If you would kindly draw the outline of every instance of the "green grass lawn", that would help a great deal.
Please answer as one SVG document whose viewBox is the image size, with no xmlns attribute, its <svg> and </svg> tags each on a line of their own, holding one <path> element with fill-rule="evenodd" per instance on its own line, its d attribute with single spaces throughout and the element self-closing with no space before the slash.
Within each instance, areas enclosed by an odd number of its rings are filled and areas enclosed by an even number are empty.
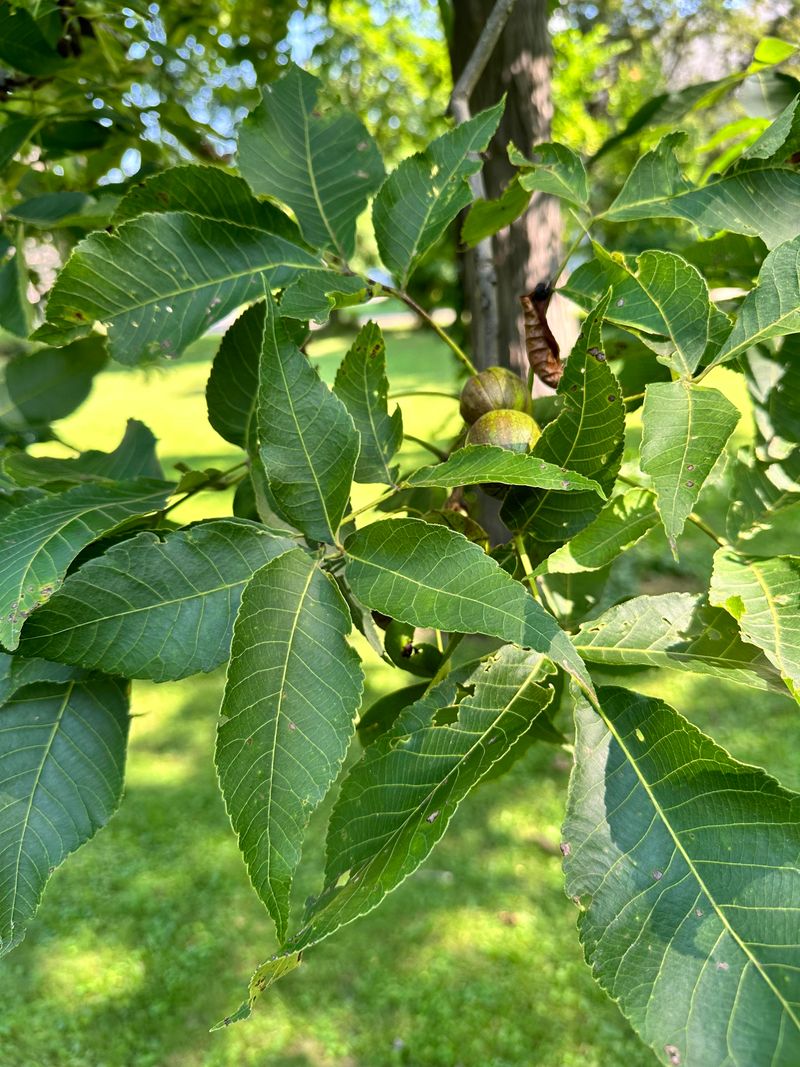
<svg viewBox="0 0 800 1067">
<path fill-rule="evenodd" d="M 423 1067 L 643 1067 L 656 1061 L 634 1038 L 615 1006 L 594 986 L 576 937 L 574 906 L 564 897 L 557 847 L 569 766 L 566 754 L 552 747 L 535 748 L 503 779 L 485 784 L 465 803 L 444 840 L 421 870 L 387 899 L 378 910 L 309 953 L 303 966 L 264 997 L 251 1021 L 211 1035 L 207 1028 L 241 1002 L 251 971 L 275 946 L 266 913 L 252 892 L 219 796 L 211 756 L 223 676 L 219 673 L 164 685 L 136 683 L 126 796 L 121 811 L 102 833 L 54 874 L 28 939 L 1 965 L 0 1067 L 379 1067 L 404 1064 Z M 65 439 L 81 447 L 113 448 L 130 414 L 148 423 L 159 437 L 165 463 L 181 459 L 200 466 L 237 462 L 238 454 L 207 428 L 203 396 L 210 347 L 205 343 L 182 363 L 157 371 L 112 370 L 101 376 L 87 405 L 61 426 Z M 666 697 L 692 721 L 712 732 L 736 757 L 764 765 L 790 786 L 800 787 L 796 707 L 789 700 L 691 676 L 626 673 L 624 683 Z M 455 389 L 457 376 L 446 349 L 420 335 L 395 334 L 388 339 L 392 389 Z M 672 562 L 662 536 L 654 534 L 637 553 L 637 564 L 649 586 L 695 587 L 709 564 L 712 542 L 692 533 L 680 564 Z M 443 398 L 403 402 L 409 432 L 442 442 L 458 429 L 457 404 Z M 204 494 L 182 508 L 184 519 L 227 512 L 228 497 Z M 398 676 L 365 652 L 370 701 Z M 313 351 L 329 380 L 347 341 L 320 339 Z M 305 858 L 319 870 L 324 830 L 324 811 L 314 820 Z M 712 513 L 725 505 L 725 485 L 707 491 Z M 299 899 L 319 888 L 306 868 L 300 877 Z M 423 462 L 426 454 L 415 446 L 403 452 L 404 467 Z M 358 504 L 378 494 L 368 487 L 359 489 Z"/>
</svg>

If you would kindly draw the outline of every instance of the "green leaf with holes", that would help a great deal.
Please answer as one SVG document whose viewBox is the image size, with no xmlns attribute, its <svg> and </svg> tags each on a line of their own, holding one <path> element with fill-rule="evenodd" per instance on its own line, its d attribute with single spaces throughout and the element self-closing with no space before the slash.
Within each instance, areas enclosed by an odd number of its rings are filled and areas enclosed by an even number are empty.
<svg viewBox="0 0 800 1067">
<path fill-rule="evenodd" d="M 216 761 L 223 797 L 253 884 L 276 924 L 279 939 L 283 940 L 288 925 L 291 888 L 308 820 L 337 776 L 352 736 L 363 685 L 359 659 L 346 640 L 351 628 L 351 615 L 334 581 L 300 548 L 274 559 L 255 574 L 245 589 L 236 621 L 216 749 Z"/>
<path fill-rule="evenodd" d="M 131 519 L 163 508 L 172 491 L 172 485 L 149 481 L 134 483 L 78 485 L 59 494 L 43 496 L 16 509 L 0 521 L 0 641 L 8 649 L 16 649 L 23 623 L 35 609 L 47 602 L 61 583 L 68 567 L 82 550 L 98 538 Z"/>
<path fill-rule="evenodd" d="M 723 451 L 740 418 L 739 410 L 717 389 L 703 387 L 681 380 L 669 383 L 652 383 L 647 386 L 642 416 L 641 468 L 652 480 L 657 498 L 657 505 L 673 554 L 677 557 L 677 540 L 707 478 Z"/>
<path fill-rule="evenodd" d="M 107 673 L 159 681 L 172 680 L 217 667 L 228 658 L 233 623 L 244 586 L 259 568 L 276 556 L 296 546 L 289 538 L 277 537 L 255 523 L 223 518 L 162 535 L 147 531 L 115 545 L 71 574 L 45 607 L 32 616 L 24 630 L 20 648 L 24 654 L 99 669 Z"/>
<path fill-rule="evenodd" d="M 107 823 L 121 800 L 128 728 L 128 684 L 121 680 L 92 675 L 78 679 L 57 681 L 30 681 L 6 695 L 0 707 L 0 797 L 0 856 L 0 957 L 20 943 L 39 905 L 47 881 L 56 867 Z"/>
<path fill-rule="evenodd" d="M 211 326 L 244 303 L 262 297 L 265 282 L 276 288 L 288 286 L 305 272 L 326 269 L 313 254 L 279 236 L 264 231 L 182 212 L 143 215 L 120 225 L 113 233 L 93 234 L 78 244 L 58 277 L 48 300 L 46 324 L 36 333 L 38 338 L 58 345 L 86 333 L 96 325 L 107 333 L 109 354 L 120 363 L 131 364 L 176 357 Z"/>
<path fill-rule="evenodd" d="M 534 487 L 566 492 L 587 491 L 604 495 L 599 482 L 530 454 L 516 453 L 498 446 L 488 445 L 468 445 L 455 451 L 443 462 L 417 470 L 406 479 L 404 484 L 410 486 L 452 487 L 485 483 Z"/>
<path fill-rule="evenodd" d="M 473 199 L 468 179 L 482 167 L 477 154 L 485 150 L 500 121 L 506 101 L 502 100 L 496 105 L 482 112 L 434 140 L 425 150 L 403 160 L 384 182 L 374 203 L 372 215 L 381 260 L 403 287 L 423 256 L 443 234 L 447 227 Z"/>
<path fill-rule="evenodd" d="M 797 965 L 797 913 L 800 908 L 800 799 L 758 768 L 739 763 L 662 701 L 617 688 L 599 689 L 597 711 L 577 697 L 575 761 L 562 834 L 567 892 L 579 905 L 579 934 L 594 975 L 661 1063 L 686 1067 L 721 1067 L 726 1064 L 790 1066 L 800 1058 L 800 972 Z"/>
<path fill-rule="evenodd" d="M 636 257 L 612 256 L 599 245 L 594 243 L 595 258 L 577 268 L 561 291 L 587 310 L 595 306 L 604 293 L 611 287 L 611 298 L 606 316 L 609 320 L 641 336 L 658 351 L 661 361 L 683 375 L 690 376 L 696 369 L 705 353 L 709 338 L 711 307 L 707 284 L 697 269 L 675 253 L 656 250 L 645 251 Z"/>
</svg>

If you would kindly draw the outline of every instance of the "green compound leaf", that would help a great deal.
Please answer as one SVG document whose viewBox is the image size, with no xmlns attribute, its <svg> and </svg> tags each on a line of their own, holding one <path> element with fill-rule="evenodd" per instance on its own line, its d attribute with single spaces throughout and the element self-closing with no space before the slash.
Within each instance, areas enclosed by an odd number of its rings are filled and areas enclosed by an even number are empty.
<svg viewBox="0 0 800 1067">
<path fill-rule="evenodd" d="M 445 462 L 419 469 L 408 477 L 403 484 L 410 486 L 450 487 L 494 482 L 506 485 L 526 486 L 563 491 L 592 491 L 604 496 L 601 486 L 594 480 L 530 454 L 515 453 L 501 447 L 489 445 L 467 445 L 451 454 Z"/>
<path fill-rule="evenodd" d="M 563 398 L 563 408 L 555 419 L 546 426 L 531 452 L 532 456 L 596 481 L 607 495 L 613 487 L 623 452 L 625 415 L 620 388 L 602 349 L 601 324 L 608 308 L 608 295 L 586 317 L 579 340 L 567 361 L 557 394 Z M 507 495 L 501 514 L 509 529 L 522 531 L 532 541 L 540 543 L 536 547 L 541 556 L 574 536 L 595 519 L 602 507 L 602 497 L 595 493 L 566 493 L 560 490 L 519 490 Z"/>
<path fill-rule="evenodd" d="M 713 363 L 719 363 L 735 358 L 760 342 L 794 333 L 800 332 L 800 236 L 771 251 L 762 264 L 755 287 L 745 298 L 740 306 L 737 321 Z"/>
<path fill-rule="evenodd" d="M 793 694 L 800 697 L 800 556 L 782 556 L 771 558 L 744 557 L 732 551 L 721 549 L 715 555 L 709 597 L 712 603 L 725 609 L 738 622 L 743 638 L 763 650 L 769 660 L 777 669 Z"/>
<path fill-rule="evenodd" d="M 638 334 L 646 334 L 645 343 L 653 344 L 660 355 L 660 360 L 684 376 L 689 376 L 696 370 L 708 344 L 711 307 L 707 285 L 699 270 L 672 252 L 646 251 L 635 257 L 612 256 L 595 243 L 595 259 L 579 266 L 561 291 L 587 310 L 592 308 L 610 287 L 612 291 L 606 319 Z"/>
<path fill-rule="evenodd" d="M 329 823 L 325 885 L 322 894 L 307 907 L 303 930 L 286 943 L 294 952 L 314 944 L 373 908 L 420 865 L 443 835 L 460 802 L 533 726 L 552 699 L 552 689 L 542 687 L 543 667 L 541 655 L 507 646 L 466 679 L 475 691 L 453 706 L 447 698 L 451 686 L 429 694 L 404 711 L 389 732 L 375 741 L 345 778 Z"/>
<path fill-rule="evenodd" d="M 70 564 L 86 546 L 131 518 L 163 509 L 173 487 L 160 482 L 144 482 L 110 485 L 78 485 L 60 494 L 41 497 L 15 510 L 0 520 L 0 642 L 11 651 L 17 647 L 22 626 L 29 615 L 51 597 L 60 584 Z"/>
<path fill-rule="evenodd" d="M 390 467 L 390 461 L 402 443 L 403 435 L 402 413 L 399 406 L 389 415 L 387 397 L 389 385 L 386 373 L 386 358 L 385 343 L 379 325 L 369 321 L 362 327 L 337 372 L 333 391 L 347 408 L 361 437 L 361 448 L 355 471 L 356 480 L 362 482 L 376 482 L 394 485 L 397 479 L 397 466 Z"/>
<path fill-rule="evenodd" d="M 666 217 L 684 219 L 710 234 L 720 230 L 759 236 L 771 249 L 800 234 L 800 175 L 795 168 L 771 164 L 758 160 L 744 161 L 735 169 L 713 177 L 704 186 L 696 187 L 683 176 L 673 149 L 685 139 L 685 133 L 675 131 L 663 138 L 656 148 L 646 154 L 636 163 L 620 193 L 603 217 L 613 221 Z"/>
<path fill-rule="evenodd" d="M 396 275 L 403 287 L 422 256 L 441 236 L 447 227 L 473 199 L 467 179 L 481 169 L 482 163 L 476 154 L 485 150 L 500 121 L 506 101 L 502 101 L 435 139 L 425 150 L 402 161 L 383 184 L 374 202 L 372 216 L 379 250 L 383 264 Z"/>
<path fill-rule="evenodd" d="M 222 519 L 166 534 L 161 541 L 156 533 L 144 532 L 111 548 L 70 575 L 48 604 L 29 620 L 20 643 L 24 654 L 102 670 L 109 673 L 158 681 L 178 679 L 200 671 L 210 671 L 227 660 L 235 616 L 244 586 L 256 571 L 274 557 L 295 547 L 293 540 L 274 536 L 253 522 Z"/>
<path fill-rule="evenodd" d="M 558 143 L 543 143 L 534 147 L 532 159 L 527 159 L 512 145 L 509 149 L 509 161 L 522 169 L 519 179 L 520 187 L 529 192 L 537 191 L 558 197 L 579 210 L 587 210 L 589 198 L 588 176 L 581 160 L 572 150 Z"/>
<path fill-rule="evenodd" d="M 317 97 L 321 84 L 317 78 L 292 65 L 280 80 L 263 88 L 263 101 L 245 120 L 240 130 L 238 161 L 240 172 L 257 195 L 271 196 L 287 204 L 296 215 L 305 238 L 315 248 L 331 248 L 346 260 L 355 252 L 355 221 L 366 206 L 369 196 L 376 191 L 384 177 L 384 168 L 376 145 L 360 121 L 348 112 L 319 112 Z"/>
<path fill-rule="evenodd" d="M 800 799 L 759 769 L 740 764 L 663 702 L 616 688 L 599 689 L 599 715 L 579 696 L 576 711 L 576 750 L 563 834 L 567 893 L 583 907 L 577 924 L 587 960 L 595 976 L 661 1063 L 686 1067 L 730 1067 L 790 1067 L 800 1059 L 800 981 L 797 914 L 800 909 Z"/>
<path fill-rule="evenodd" d="M 292 340 L 267 291 L 258 398 L 258 437 L 260 453 L 271 490 L 283 516 L 310 538 L 322 542 L 334 542 L 347 505 L 360 448 L 359 434 L 344 404 L 320 379 L 316 370 Z"/>
<path fill-rule="evenodd" d="M 402 711 L 390 730 L 375 740 L 344 780 L 329 826 L 325 887 L 319 897 L 308 902 L 303 928 L 287 940 L 281 952 L 257 970 L 250 984 L 248 1001 L 220 1026 L 248 1017 L 258 996 L 299 962 L 302 951 L 375 908 L 385 896 L 403 882 L 421 864 L 445 832 L 459 804 L 480 781 L 534 734 L 552 698 L 552 691 L 539 685 L 547 671 L 540 655 L 505 646 L 489 662 L 455 668 L 448 677 Z M 458 687 L 460 683 L 474 685 L 474 691 L 459 702 Z"/>
<path fill-rule="evenodd" d="M 742 685 L 786 695 L 786 689 L 778 673 L 760 649 L 743 641 L 737 625 L 724 609 L 711 606 L 702 597 L 685 593 L 669 593 L 655 596 L 638 596 L 613 607 L 598 617 L 583 624 L 572 640 L 584 660 L 609 666 L 647 666 L 672 669 L 724 678 Z"/>
<path fill-rule="evenodd" d="M 366 606 L 414 626 L 431 627 L 451 632 L 489 635 L 543 653 L 590 689 L 591 683 L 584 666 L 567 637 L 554 620 L 529 593 L 478 546 L 452 530 L 416 519 L 389 519 L 372 524 L 350 536 L 344 544 L 347 557 L 346 578 L 354 594 Z"/>
<path fill-rule="evenodd" d="M 0 957 L 19 944 L 40 902 L 48 877 L 58 865 L 107 823 L 121 800 L 128 728 L 128 682 L 97 676 L 75 680 L 26 684 L 6 697 L 0 708 L 0 797 Z"/>
<path fill-rule="evenodd" d="M 156 438 L 144 424 L 134 419 L 129 419 L 121 442 L 112 452 L 106 453 L 90 449 L 73 460 L 31 455 L 23 452 L 12 453 L 4 462 L 4 470 L 19 486 L 62 486 L 106 480 L 115 481 L 131 481 L 141 478 L 163 480 L 163 472 L 156 456 Z"/>
<path fill-rule="evenodd" d="M 146 213 L 188 212 L 212 220 L 227 222 L 277 235 L 295 244 L 302 243 L 299 228 L 285 213 L 272 203 L 254 198 L 245 180 L 214 166 L 188 165 L 170 168 L 152 176 L 132 188 L 123 198 L 116 210 L 113 221 L 117 225 Z"/>
<path fill-rule="evenodd" d="M 655 494 L 646 489 L 633 488 L 611 499 L 592 523 L 550 556 L 537 570 L 537 574 L 567 574 L 598 570 L 613 562 L 620 554 L 641 540 L 659 521 L 656 506 Z"/>
<path fill-rule="evenodd" d="M 313 254 L 271 233 L 180 212 L 145 215 L 122 224 L 113 234 L 93 234 L 78 244 L 60 273 L 47 303 L 47 323 L 37 334 L 37 338 L 59 343 L 85 333 L 98 321 L 107 332 L 109 352 L 119 363 L 134 364 L 161 356 L 174 358 L 211 326 L 239 306 L 262 295 L 265 280 L 272 287 L 286 287 L 304 272 L 325 269 Z"/>
<path fill-rule="evenodd" d="M 641 470 L 652 478 L 657 498 L 657 505 L 673 554 L 677 557 L 677 541 L 698 497 L 701 488 L 721 454 L 740 417 L 739 411 L 719 390 L 697 386 L 685 381 L 667 383 L 652 383 L 647 386 L 642 416 Z"/>
<path fill-rule="evenodd" d="M 333 580 L 299 548 L 272 561 L 256 573 L 245 590 L 235 627 L 215 759 L 223 795 L 253 885 L 275 922 L 280 941 L 284 938 L 288 923 L 291 887 L 309 817 L 338 774 L 351 739 L 364 682 L 358 657 L 345 640 L 351 629 L 351 616 Z"/>
</svg>

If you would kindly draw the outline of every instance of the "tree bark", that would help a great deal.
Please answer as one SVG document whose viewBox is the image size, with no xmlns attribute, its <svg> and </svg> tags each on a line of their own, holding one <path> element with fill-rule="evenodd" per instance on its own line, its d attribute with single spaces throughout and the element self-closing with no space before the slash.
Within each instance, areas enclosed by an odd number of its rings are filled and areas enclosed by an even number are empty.
<svg viewBox="0 0 800 1067">
<path fill-rule="evenodd" d="M 497 45 L 473 93 L 470 104 L 473 115 L 507 95 L 505 114 L 485 156 L 484 177 L 488 198 L 498 197 L 515 173 L 507 157 L 507 144 L 512 140 L 522 152 L 529 152 L 534 144 L 549 139 L 553 108 L 551 94 L 551 53 L 547 21 L 547 0 L 517 0 Z M 462 264 L 466 307 L 471 315 L 472 360 L 481 368 L 497 363 L 527 373 L 520 295 L 530 292 L 540 281 L 548 280 L 560 260 L 561 222 L 558 201 L 536 193 L 526 214 L 493 238 L 493 253 L 497 277 L 498 332 L 493 352 L 482 339 L 481 306 L 476 293 L 474 255 L 465 253 Z M 473 50 L 495 0 L 453 0 L 453 23 L 450 44 L 451 68 L 455 84 Z M 552 305 L 551 317 L 558 317 L 557 309 Z"/>
</svg>

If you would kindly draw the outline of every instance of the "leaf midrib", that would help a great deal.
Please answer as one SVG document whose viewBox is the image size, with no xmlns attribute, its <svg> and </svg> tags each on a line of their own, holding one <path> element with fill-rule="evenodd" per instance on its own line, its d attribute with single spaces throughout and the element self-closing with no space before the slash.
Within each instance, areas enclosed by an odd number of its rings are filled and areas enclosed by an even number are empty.
<svg viewBox="0 0 800 1067">
<path fill-rule="evenodd" d="M 23 818 L 15 867 L 15 873 L 14 884 L 11 895 L 11 906 L 9 918 L 9 925 L 10 933 L 13 939 L 14 918 L 18 891 L 22 852 L 33 808 L 34 801 L 40 785 L 45 766 L 50 757 L 52 748 L 76 682 L 69 682 L 66 687 L 65 694 L 46 744 L 38 767 L 25 814 Z"/>
<path fill-rule="evenodd" d="M 675 846 L 701 890 L 705 894 L 724 929 L 740 949 L 771 991 L 796 1027 L 800 1032 L 800 1018 L 794 1012 L 789 1002 L 785 1000 L 757 959 L 729 922 L 725 914 L 712 895 L 672 826 L 649 784 L 640 769 L 637 762 L 612 722 L 604 713 L 599 701 L 590 701 L 628 761 L 652 805 L 656 814 L 666 829 Z"/>
<path fill-rule="evenodd" d="M 286 650 L 280 684 L 278 705 L 276 709 L 274 720 L 273 738 L 270 755 L 269 787 L 266 805 L 266 820 L 268 828 L 272 826 L 272 813 L 275 775 L 274 771 L 277 752 L 279 727 L 283 713 L 283 704 L 286 691 L 286 680 L 300 618 L 310 586 L 316 572 L 316 568 L 312 564 L 302 591 L 299 595 L 286 644 Z M 279 941 L 283 941 L 289 918 L 281 913 L 279 902 L 273 888 L 271 874 L 271 864 L 273 852 L 273 842 L 270 834 L 267 845 L 266 868 L 266 878 L 275 907 L 275 919 Z"/>
<path fill-rule="evenodd" d="M 434 795 L 447 784 L 449 779 L 458 772 L 491 731 L 497 728 L 497 724 L 509 711 L 513 705 L 519 698 L 522 691 L 532 684 L 541 666 L 540 662 L 530 669 L 523 682 L 516 688 L 512 697 L 498 712 L 491 721 L 480 733 L 474 743 L 413 809 L 400 826 L 395 829 L 382 843 L 378 851 L 356 869 L 363 879 L 363 873 L 368 869 L 388 850 L 391 854 L 398 840 L 408 825 L 419 813 L 425 809 Z M 324 934 L 318 941 L 324 940 L 327 936 L 377 907 L 380 900 L 371 907 Z M 530 720 L 529 730 L 548 705 L 544 704 Z M 396 889 L 410 876 L 413 870 L 406 874 L 389 891 Z M 337 898 L 336 897 L 317 914 L 324 916 L 328 906 L 333 905 Z M 317 943 L 317 940 L 311 940 L 303 949 Z M 306 916 L 313 922 L 315 917 L 312 913 Z M 426 726 L 425 730 L 434 729 L 434 726 Z M 459 721 L 463 704 L 459 708 Z M 458 725 L 459 732 L 464 728 Z"/>
<path fill-rule="evenodd" d="M 335 529 L 328 510 L 327 501 L 310 454 L 306 446 L 305 438 L 296 413 L 293 394 L 286 377 L 283 360 L 281 359 L 275 326 L 274 310 L 268 308 L 265 323 L 265 331 L 269 320 L 269 327 L 271 331 L 277 366 L 282 380 L 285 396 L 288 402 L 288 409 L 295 426 L 297 437 L 306 460 L 306 464 L 314 483 L 331 542 L 335 542 L 338 525 L 337 521 Z M 269 464 L 264 455 L 268 450 L 261 444 L 262 459 L 269 475 Z M 270 301 L 270 294 L 266 292 L 265 286 L 266 299 Z"/>
</svg>

